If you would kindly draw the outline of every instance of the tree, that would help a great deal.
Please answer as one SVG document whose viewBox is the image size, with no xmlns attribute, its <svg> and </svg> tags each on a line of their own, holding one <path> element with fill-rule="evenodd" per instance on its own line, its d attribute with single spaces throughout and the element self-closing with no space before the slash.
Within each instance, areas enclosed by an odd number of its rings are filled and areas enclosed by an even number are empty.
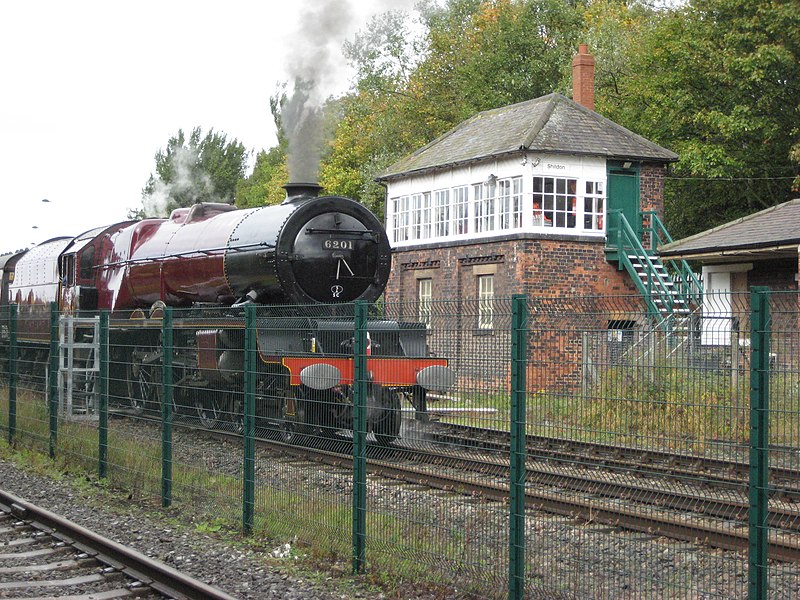
<svg viewBox="0 0 800 600">
<path fill-rule="evenodd" d="M 198 202 L 216 202 L 233 203 L 237 184 L 244 175 L 248 154 L 243 145 L 235 139 L 229 143 L 224 133 L 215 133 L 212 128 L 203 138 L 201 128 L 195 127 L 187 140 L 183 130 L 179 130 L 177 135 L 170 138 L 165 150 L 159 149 L 155 156 L 156 174 L 151 174 L 142 192 L 143 208 L 135 212 L 135 216 L 166 216 L 176 207 L 186 207 Z"/>
<path fill-rule="evenodd" d="M 411 79 L 410 88 L 419 91 L 419 99 L 433 119 L 441 119 L 449 127 L 481 111 L 531 99 L 556 91 L 566 91 L 570 64 L 581 28 L 581 14 L 572 5 L 561 0 L 501 0 L 477 2 L 466 0 L 452 0 L 440 11 L 433 10 L 428 15 L 430 45 L 427 56 Z"/>
<path fill-rule="evenodd" d="M 288 180 L 285 151 L 279 146 L 274 146 L 268 150 L 257 153 L 253 171 L 249 177 L 241 179 L 236 189 L 236 207 L 241 208 L 249 208 L 267 205 L 279 204 L 285 197 L 285 191 L 281 188 Z"/>
<path fill-rule="evenodd" d="M 581 42 L 585 42 L 596 59 L 595 76 L 595 101 L 596 111 L 607 116 L 615 111 L 624 87 L 630 78 L 634 76 L 632 69 L 632 56 L 640 51 L 641 38 L 658 20 L 662 14 L 645 6 L 641 2 L 628 2 L 624 0 L 593 0 L 586 8 L 583 14 L 584 30 L 580 37 Z"/>
<path fill-rule="evenodd" d="M 426 140 L 417 137 L 407 119 L 409 110 L 402 108 L 410 98 L 406 89 L 409 75 L 414 71 L 422 39 L 413 35 L 409 14 L 402 11 L 390 11 L 372 18 L 366 30 L 344 45 L 345 55 L 357 74 L 354 90 L 340 99 L 327 103 L 327 110 L 338 117 L 330 144 L 320 169 L 320 182 L 329 193 L 352 197 L 362 202 L 380 217 L 383 213 L 385 190 L 374 181 L 375 177 L 390 164 Z"/>
<path fill-rule="evenodd" d="M 615 94 L 607 87 L 604 102 L 612 119 L 678 153 L 680 158 L 673 171 L 676 178 L 668 182 L 666 201 L 667 222 L 674 235 L 685 236 L 792 198 L 792 181 L 798 174 L 798 166 L 791 159 L 791 148 L 800 142 L 800 15 L 796 0 L 773 0 L 762 2 L 747 0 L 693 0 L 679 9 L 662 12 L 628 55 L 631 75 L 621 82 Z"/>
<path fill-rule="evenodd" d="M 285 192 L 282 188 L 288 180 L 287 158 L 286 154 L 288 142 L 286 137 L 282 130 L 281 107 L 285 100 L 285 85 L 281 85 L 270 98 L 270 109 L 276 128 L 278 140 L 277 145 L 265 151 L 261 151 L 257 154 L 253 171 L 250 176 L 239 181 L 236 188 L 236 205 L 240 208 L 247 208 L 281 203 L 285 197 Z"/>
<path fill-rule="evenodd" d="M 380 214 L 383 208 L 384 191 L 372 180 L 395 160 L 426 144 L 476 112 L 534 98 L 563 88 L 580 29 L 580 13 L 571 5 L 560 0 L 449 0 L 443 7 L 433 2 L 421 5 L 421 34 L 415 38 L 410 32 L 414 30 L 408 14 L 397 11 L 376 18 L 346 49 L 347 58 L 355 68 L 357 81 L 353 91 L 341 102 L 342 115 L 329 154 L 322 167 L 321 177 L 325 188 L 352 195 Z"/>
</svg>

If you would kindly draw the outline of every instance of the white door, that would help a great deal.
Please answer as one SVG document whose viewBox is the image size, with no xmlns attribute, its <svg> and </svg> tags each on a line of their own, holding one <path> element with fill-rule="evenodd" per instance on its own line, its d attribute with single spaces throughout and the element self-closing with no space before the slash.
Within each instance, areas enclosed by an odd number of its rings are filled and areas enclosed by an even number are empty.
<svg viewBox="0 0 800 600">
<path fill-rule="evenodd" d="M 702 344 L 711 345 L 730 345 L 731 324 L 732 320 L 731 299 L 731 271 L 713 271 L 704 269 L 704 291 L 702 329 L 702 334 L 701 338 Z"/>
</svg>

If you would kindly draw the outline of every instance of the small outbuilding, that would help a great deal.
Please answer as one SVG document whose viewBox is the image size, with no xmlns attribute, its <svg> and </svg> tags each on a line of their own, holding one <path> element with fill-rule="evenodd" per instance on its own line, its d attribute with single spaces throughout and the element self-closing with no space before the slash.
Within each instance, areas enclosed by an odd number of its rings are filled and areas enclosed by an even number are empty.
<svg viewBox="0 0 800 600">
<path fill-rule="evenodd" d="M 685 260 L 701 265 L 703 286 L 706 293 L 703 310 L 703 342 L 707 344 L 724 344 L 738 328 L 745 328 L 749 299 L 746 293 L 756 286 L 763 286 L 775 291 L 795 291 L 799 289 L 798 273 L 800 269 L 800 199 L 795 199 L 663 246 L 658 250 L 662 260 Z"/>
</svg>

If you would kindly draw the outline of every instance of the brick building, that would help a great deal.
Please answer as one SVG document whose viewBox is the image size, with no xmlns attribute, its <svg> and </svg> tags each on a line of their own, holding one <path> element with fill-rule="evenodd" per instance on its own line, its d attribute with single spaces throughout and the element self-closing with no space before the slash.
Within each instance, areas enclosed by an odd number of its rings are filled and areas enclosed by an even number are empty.
<svg viewBox="0 0 800 600">
<path fill-rule="evenodd" d="M 393 271 L 386 292 L 387 301 L 418 307 L 417 319 L 430 320 L 426 307 L 434 300 L 452 299 L 477 303 L 471 335 L 478 336 L 495 331 L 494 299 L 522 293 L 539 300 L 606 295 L 630 295 L 631 311 L 661 313 L 674 307 L 671 291 L 659 299 L 646 279 L 668 278 L 652 271 L 660 267 L 649 243 L 663 214 L 664 181 L 668 164 L 678 159 L 677 155 L 593 112 L 594 61 L 583 45 L 573 62 L 573 95 L 578 102 L 556 93 L 532 100 L 479 113 L 392 166 L 377 179 L 387 187 L 387 230 L 393 250 Z M 637 263 L 639 253 L 646 269 Z M 610 320 L 600 326 L 614 327 Z"/>
<path fill-rule="evenodd" d="M 606 246 L 610 211 L 620 211 L 637 236 L 647 242 L 643 215 L 662 215 L 664 179 L 668 163 L 677 160 L 677 155 L 635 134 L 592 111 L 593 99 L 587 79 L 593 82 L 593 62 L 583 46 L 574 63 L 574 95 L 581 98 L 586 107 L 557 93 L 480 113 L 393 165 L 378 178 L 387 186 L 387 229 L 393 249 L 393 272 L 386 294 L 388 300 L 403 302 L 423 299 L 498 297 L 524 292 L 532 297 L 574 295 L 637 294 L 637 286 Z"/>
</svg>

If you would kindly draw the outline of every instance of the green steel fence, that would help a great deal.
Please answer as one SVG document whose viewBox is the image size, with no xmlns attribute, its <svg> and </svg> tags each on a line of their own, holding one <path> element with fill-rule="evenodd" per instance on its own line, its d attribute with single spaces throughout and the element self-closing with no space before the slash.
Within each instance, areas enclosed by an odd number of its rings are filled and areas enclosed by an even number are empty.
<svg viewBox="0 0 800 600">
<path fill-rule="evenodd" d="M 288 306 L 193 310 L 156 307 L 142 319 L 10 309 L 2 312 L 3 393 L 0 397 L 0 429 L 8 446 L 36 449 L 73 468 L 80 466 L 128 492 L 133 501 L 177 509 L 207 528 L 235 527 L 290 556 L 324 557 L 334 571 L 362 574 L 407 587 L 397 595 L 412 596 L 414 586 L 442 596 L 457 593 L 474 598 L 791 598 L 800 595 L 800 312 L 800 294 L 755 288 L 750 294 L 706 294 L 700 304 L 665 327 L 638 297 L 505 298 L 302 307 Z"/>
</svg>

